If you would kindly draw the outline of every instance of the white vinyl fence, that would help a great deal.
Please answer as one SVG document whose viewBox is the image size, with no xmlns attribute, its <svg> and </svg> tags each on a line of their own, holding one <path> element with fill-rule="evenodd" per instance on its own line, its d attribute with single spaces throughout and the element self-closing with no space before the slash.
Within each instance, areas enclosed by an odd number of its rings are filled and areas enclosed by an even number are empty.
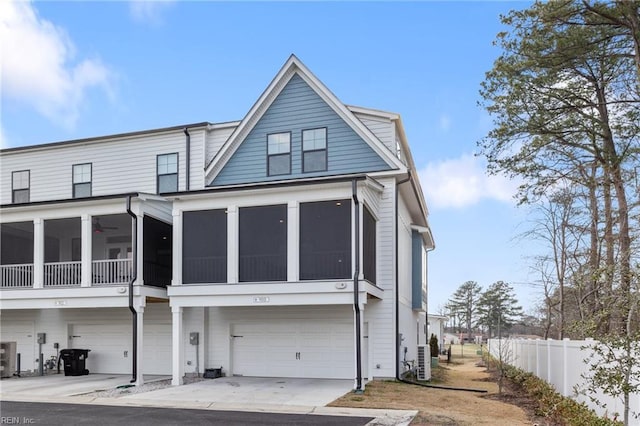
<svg viewBox="0 0 640 426">
<path fill-rule="evenodd" d="M 577 385 L 580 389 L 584 389 L 585 380 L 582 376 L 587 374 L 590 367 L 586 362 L 592 350 L 580 348 L 595 344 L 594 340 L 561 340 L 489 339 L 488 344 L 489 353 L 497 359 L 502 352 L 504 361 L 518 368 L 531 373 L 551 384 L 558 393 L 584 403 L 591 408 L 595 410 L 598 415 L 612 418 L 617 412 L 618 420 L 622 419 L 624 408 L 622 397 L 614 398 L 601 392 L 592 395 L 603 404 L 607 405 L 603 408 L 592 402 L 588 395 L 576 394 L 573 388 Z M 640 420 L 632 417 L 634 413 L 640 414 L 640 394 L 636 393 L 630 396 L 631 424 L 640 424 Z M 640 354 L 638 354 L 638 364 L 640 367 Z"/>
</svg>

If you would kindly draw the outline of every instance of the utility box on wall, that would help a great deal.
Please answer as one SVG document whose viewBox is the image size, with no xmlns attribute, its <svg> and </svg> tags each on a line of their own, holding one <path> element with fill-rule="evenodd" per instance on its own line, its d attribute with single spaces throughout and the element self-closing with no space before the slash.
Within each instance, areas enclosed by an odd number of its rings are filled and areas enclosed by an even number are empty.
<svg viewBox="0 0 640 426">
<path fill-rule="evenodd" d="M 189 336 L 191 345 L 198 345 L 199 343 L 199 333 L 197 332 L 191 332 Z"/>
<path fill-rule="evenodd" d="M 40 344 L 45 344 L 46 342 L 46 333 L 37 333 L 37 343 Z"/>
</svg>

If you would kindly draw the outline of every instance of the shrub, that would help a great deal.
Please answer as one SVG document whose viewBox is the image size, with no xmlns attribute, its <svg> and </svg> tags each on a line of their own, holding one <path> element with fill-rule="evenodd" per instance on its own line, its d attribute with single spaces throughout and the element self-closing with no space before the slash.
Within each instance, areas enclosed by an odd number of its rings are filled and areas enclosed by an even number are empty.
<svg viewBox="0 0 640 426">
<path fill-rule="evenodd" d="M 438 357 L 439 355 L 439 351 L 438 338 L 432 332 L 429 343 L 430 347 L 431 357 Z"/>
<path fill-rule="evenodd" d="M 565 397 L 556 392 L 550 384 L 534 375 L 512 366 L 506 366 L 505 373 L 508 380 L 522 389 L 537 402 L 535 411 L 537 415 L 552 419 L 562 425 L 577 426 L 618 426 L 623 423 L 600 417 L 583 403 L 580 403 L 570 398 Z"/>
</svg>

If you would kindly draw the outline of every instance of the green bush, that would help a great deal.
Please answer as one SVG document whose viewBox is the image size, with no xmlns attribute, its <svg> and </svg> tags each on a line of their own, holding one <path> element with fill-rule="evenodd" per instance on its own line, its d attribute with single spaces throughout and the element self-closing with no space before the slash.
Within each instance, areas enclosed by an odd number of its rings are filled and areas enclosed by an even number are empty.
<svg viewBox="0 0 640 426">
<path fill-rule="evenodd" d="M 432 332 L 429 342 L 430 347 L 431 357 L 435 357 L 434 358 L 439 356 L 439 349 L 438 338 Z"/>
<path fill-rule="evenodd" d="M 570 398 L 565 397 L 556 392 L 554 388 L 548 383 L 532 374 L 509 365 L 505 370 L 506 376 L 509 381 L 522 389 L 536 401 L 536 415 L 552 419 L 562 425 L 577 426 L 618 426 L 623 423 L 600 417 L 583 403 L 580 403 Z"/>
</svg>

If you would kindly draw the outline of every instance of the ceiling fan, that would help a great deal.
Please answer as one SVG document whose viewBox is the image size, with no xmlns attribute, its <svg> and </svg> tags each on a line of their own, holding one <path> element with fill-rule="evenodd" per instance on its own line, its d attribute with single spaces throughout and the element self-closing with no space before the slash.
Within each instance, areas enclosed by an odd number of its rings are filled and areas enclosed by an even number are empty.
<svg viewBox="0 0 640 426">
<path fill-rule="evenodd" d="M 104 230 L 113 230 L 118 229 L 117 227 L 103 226 L 100 223 L 99 218 L 95 217 L 93 221 L 93 232 L 96 233 L 102 233 L 106 231 Z"/>
</svg>

